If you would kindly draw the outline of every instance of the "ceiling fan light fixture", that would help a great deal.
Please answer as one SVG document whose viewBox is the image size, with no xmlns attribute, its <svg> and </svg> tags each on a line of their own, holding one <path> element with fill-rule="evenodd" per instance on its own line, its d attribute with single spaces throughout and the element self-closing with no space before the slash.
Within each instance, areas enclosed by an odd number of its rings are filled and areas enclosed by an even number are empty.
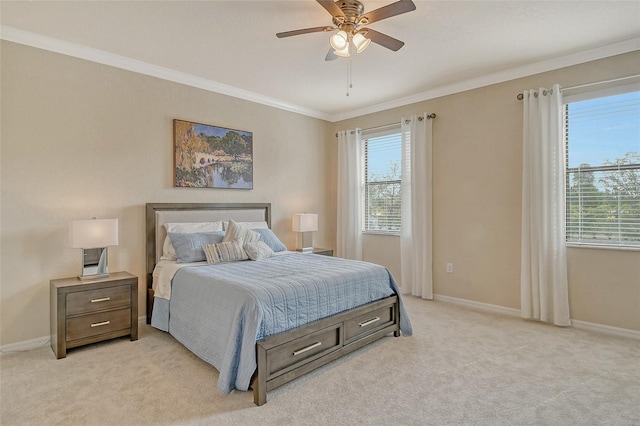
<svg viewBox="0 0 640 426">
<path fill-rule="evenodd" d="M 346 46 L 348 52 L 348 47 L 349 41 L 347 33 L 342 30 L 335 34 L 330 37 L 330 44 L 336 51 L 345 49 Z"/>
<path fill-rule="evenodd" d="M 353 37 L 352 41 L 356 49 L 356 52 L 359 53 L 363 52 L 370 45 L 371 41 L 371 40 L 364 37 L 364 35 L 359 32 L 357 32 Z"/>
<path fill-rule="evenodd" d="M 336 49 L 334 52 L 335 55 L 341 57 L 346 58 L 350 57 L 349 46 L 348 42 L 344 47 L 343 49 Z"/>
<path fill-rule="evenodd" d="M 316 0 L 332 17 L 332 26 L 321 26 L 276 33 L 277 38 L 283 38 L 305 34 L 338 30 L 329 39 L 331 48 L 326 56 L 324 61 L 330 61 L 340 57 L 350 58 L 350 47 L 351 43 L 357 54 L 367 49 L 371 42 L 393 51 L 399 50 L 405 43 L 385 34 L 365 27 L 364 26 L 392 17 L 416 10 L 415 0 L 397 0 L 392 3 L 364 14 L 363 0 Z"/>
</svg>

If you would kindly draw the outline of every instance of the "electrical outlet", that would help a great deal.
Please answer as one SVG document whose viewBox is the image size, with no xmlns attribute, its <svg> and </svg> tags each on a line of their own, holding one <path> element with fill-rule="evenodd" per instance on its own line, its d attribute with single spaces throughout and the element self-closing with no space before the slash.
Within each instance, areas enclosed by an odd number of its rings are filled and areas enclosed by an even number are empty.
<svg viewBox="0 0 640 426">
<path fill-rule="evenodd" d="M 453 273 L 453 263 L 447 263 L 446 265 L 446 269 L 447 273 Z"/>
</svg>

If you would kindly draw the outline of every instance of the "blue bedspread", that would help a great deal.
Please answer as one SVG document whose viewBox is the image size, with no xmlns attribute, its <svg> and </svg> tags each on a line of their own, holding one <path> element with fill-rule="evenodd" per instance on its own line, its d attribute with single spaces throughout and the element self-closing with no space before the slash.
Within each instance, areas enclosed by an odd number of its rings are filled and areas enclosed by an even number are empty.
<svg viewBox="0 0 640 426">
<path fill-rule="evenodd" d="M 198 356 L 218 369 L 220 373 L 217 387 L 226 394 L 234 389 L 247 390 L 256 367 L 255 344 L 257 340 L 394 294 L 400 295 L 397 285 L 386 268 L 370 263 L 310 254 L 286 254 L 259 261 L 246 261 L 222 264 L 187 267 L 178 271 L 172 280 L 172 294 L 169 304 L 169 332 L 179 341 Z M 411 324 L 400 299 L 401 332 L 405 335 L 411 335 Z"/>
</svg>

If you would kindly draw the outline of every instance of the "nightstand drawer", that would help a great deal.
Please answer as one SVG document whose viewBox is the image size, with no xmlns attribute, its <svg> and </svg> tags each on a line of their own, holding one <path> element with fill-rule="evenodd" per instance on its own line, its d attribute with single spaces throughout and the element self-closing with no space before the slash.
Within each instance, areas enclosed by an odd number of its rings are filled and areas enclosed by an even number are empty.
<svg viewBox="0 0 640 426">
<path fill-rule="evenodd" d="M 72 318 L 66 320 L 66 341 L 70 341 L 98 335 L 122 329 L 127 329 L 131 327 L 131 311 L 128 307 L 124 309 L 99 313 Z"/>
<path fill-rule="evenodd" d="M 105 288 L 95 290 L 74 292 L 66 294 L 66 313 L 67 317 L 82 314 L 104 310 L 130 306 L 131 302 L 131 285 L 123 285 L 115 287 Z"/>
</svg>

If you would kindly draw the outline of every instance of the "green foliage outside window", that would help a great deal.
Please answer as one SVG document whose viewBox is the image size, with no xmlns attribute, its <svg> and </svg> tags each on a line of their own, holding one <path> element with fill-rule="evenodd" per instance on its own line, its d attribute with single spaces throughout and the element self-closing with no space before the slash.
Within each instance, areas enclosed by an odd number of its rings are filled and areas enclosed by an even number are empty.
<svg viewBox="0 0 640 426">
<path fill-rule="evenodd" d="M 366 230 L 371 231 L 400 232 L 401 210 L 401 191 L 400 166 L 398 162 L 390 162 L 388 169 L 382 174 L 374 172 L 370 174 L 370 177 L 366 184 L 366 193 L 367 205 L 365 214 L 366 216 Z"/>
<path fill-rule="evenodd" d="M 611 240 L 630 245 L 640 244 L 640 154 L 635 152 L 628 152 L 624 157 L 613 161 L 606 161 L 603 166 L 592 167 L 588 164 L 582 164 L 577 169 L 568 169 L 569 186 L 567 193 L 567 238 L 569 242 L 575 241 L 599 243 L 606 243 Z"/>
</svg>

